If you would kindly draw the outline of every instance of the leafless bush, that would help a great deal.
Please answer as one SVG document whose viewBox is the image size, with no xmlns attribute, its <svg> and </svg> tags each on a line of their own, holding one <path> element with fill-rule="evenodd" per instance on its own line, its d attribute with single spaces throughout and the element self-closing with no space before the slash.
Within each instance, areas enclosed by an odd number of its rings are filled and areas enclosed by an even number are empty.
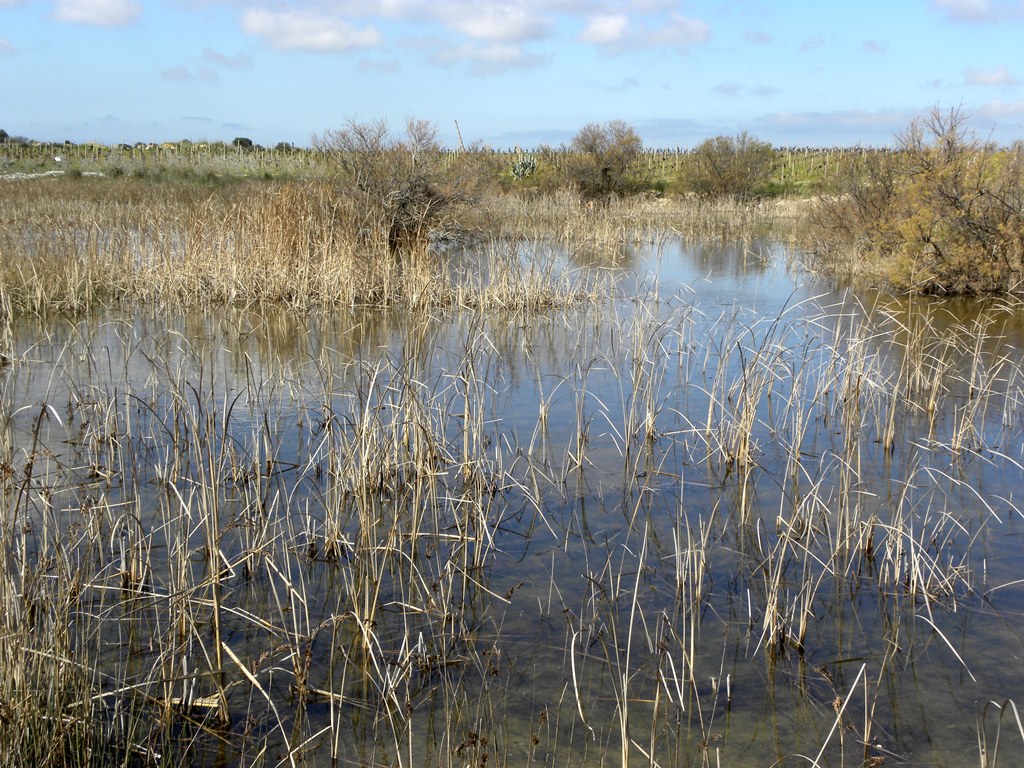
<svg viewBox="0 0 1024 768">
<path fill-rule="evenodd" d="M 634 194 L 642 188 L 636 169 L 636 161 L 643 149 L 642 141 L 633 127 L 620 120 L 614 120 L 604 124 L 591 123 L 584 126 L 573 139 L 570 146 L 572 154 L 568 160 L 566 170 L 569 180 L 585 200 L 606 199 L 615 196 Z"/>
<path fill-rule="evenodd" d="M 425 245 L 431 229 L 443 223 L 455 200 L 452 190 L 444 183 L 444 158 L 435 127 L 430 122 L 410 118 L 407 122 L 404 139 L 392 136 L 384 120 L 363 123 L 351 121 L 343 128 L 326 132 L 313 138 L 313 147 L 337 161 L 337 187 L 348 214 L 356 223 L 356 229 L 364 243 L 373 247 L 383 247 L 393 254 Z"/>
<path fill-rule="evenodd" d="M 770 181 L 775 153 L 770 144 L 743 132 L 734 137 L 720 136 L 707 139 L 694 149 L 685 176 L 686 185 L 700 196 L 729 196 L 743 198 L 754 197 Z"/>
<path fill-rule="evenodd" d="M 895 154 L 874 156 L 848 184 L 843 194 L 824 200 L 819 207 L 813 232 L 816 253 L 827 258 L 826 265 L 838 271 L 862 272 L 899 290 L 920 293 L 973 294 L 1019 290 L 1024 266 L 1024 151 L 1019 143 L 1006 150 L 979 139 L 967 128 L 965 115 L 956 109 L 946 112 L 935 109 L 925 118 L 915 120 L 899 138 Z"/>
</svg>

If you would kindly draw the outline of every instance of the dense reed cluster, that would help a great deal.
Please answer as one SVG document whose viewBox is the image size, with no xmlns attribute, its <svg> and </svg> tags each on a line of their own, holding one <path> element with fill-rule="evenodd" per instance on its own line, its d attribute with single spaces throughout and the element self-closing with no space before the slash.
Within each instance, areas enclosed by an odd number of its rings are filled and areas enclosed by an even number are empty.
<svg viewBox="0 0 1024 768">
<path fill-rule="evenodd" d="M 0 185 L 0 249 L 6 256 L 0 267 L 1 305 L 14 314 L 77 313 L 104 306 L 205 306 L 279 304 L 300 308 L 395 306 L 414 308 L 554 306 L 581 301 L 594 292 L 590 277 L 552 253 L 551 244 L 578 255 L 613 252 L 618 246 L 673 234 L 750 237 L 770 229 L 777 207 L 627 200 L 612 206 L 588 207 L 572 195 L 511 196 L 482 194 L 472 202 L 454 203 L 445 228 L 419 228 L 411 221 L 395 224 L 396 212 L 381 207 L 373 218 L 359 201 L 373 192 L 353 197 L 348 185 L 328 182 L 238 182 L 209 190 L 191 183 L 148 183 L 135 180 L 44 178 Z"/>
</svg>

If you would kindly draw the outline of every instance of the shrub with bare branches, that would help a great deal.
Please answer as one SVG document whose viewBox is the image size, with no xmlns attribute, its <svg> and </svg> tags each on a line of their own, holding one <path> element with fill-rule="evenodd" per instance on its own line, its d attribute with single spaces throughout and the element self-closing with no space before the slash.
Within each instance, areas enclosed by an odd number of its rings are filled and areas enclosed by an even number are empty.
<svg viewBox="0 0 1024 768">
<path fill-rule="evenodd" d="M 642 187 L 635 165 L 643 150 L 642 139 L 633 127 L 621 120 L 614 120 L 603 124 L 591 123 L 581 128 L 572 141 L 570 147 L 571 154 L 566 170 L 569 179 L 585 200 L 603 199 L 637 193 Z"/>
<path fill-rule="evenodd" d="M 705 140 L 694 149 L 686 172 L 684 181 L 691 190 L 701 196 L 708 197 L 729 196 L 743 198 L 754 197 L 761 193 L 771 178 L 775 152 L 770 143 L 757 139 L 744 131 L 734 136 L 718 136 Z"/>
<path fill-rule="evenodd" d="M 313 137 L 313 147 L 337 160 L 336 186 L 347 214 L 355 224 L 353 228 L 366 246 L 385 249 L 394 254 L 426 245 L 431 229 L 442 224 L 455 199 L 444 181 L 444 157 L 435 126 L 429 122 L 409 118 L 404 137 L 392 136 L 385 121 L 362 122 L 350 121 L 345 127 Z"/>
<path fill-rule="evenodd" d="M 958 109 L 945 112 L 935 109 L 927 117 L 916 119 L 897 139 L 897 150 L 890 155 L 877 155 L 851 179 L 843 193 L 821 201 L 812 234 L 817 254 L 832 271 L 858 272 L 901 291 L 922 293 L 973 294 L 1020 290 L 1024 276 L 1024 144 L 1002 149 L 979 139 L 967 128 L 965 115 Z"/>
</svg>

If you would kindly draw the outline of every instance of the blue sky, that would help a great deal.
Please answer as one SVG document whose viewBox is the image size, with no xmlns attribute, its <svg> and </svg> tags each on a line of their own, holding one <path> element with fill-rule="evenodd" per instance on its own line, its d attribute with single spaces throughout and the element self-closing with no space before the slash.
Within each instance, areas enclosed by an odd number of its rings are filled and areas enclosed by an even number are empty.
<svg viewBox="0 0 1024 768">
<path fill-rule="evenodd" d="M 777 145 L 886 145 L 914 117 L 935 108 L 962 108 L 978 133 L 1004 143 L 1024 137 L 1024 0 L 807 0 L 621 0 L 306 0 L 299 2 L 232 0 L 0 0 L 0 126 L 11 134 L 46 140 L 118 142 L 249 138 L 269 146 L 283 140 L 307 146 L 311 136 L 353 120 L 383 119 L 398 129 L 408 116 L 435 122 L 445 143 L 456 145 L 456 120 L 466 143 L 477 141 L 497 148 L 562 144 L 587 122 L 621 119 L 633 125 L 650 147 L 692 146 L 706 137 L 745 131 Z"/>
</svg>

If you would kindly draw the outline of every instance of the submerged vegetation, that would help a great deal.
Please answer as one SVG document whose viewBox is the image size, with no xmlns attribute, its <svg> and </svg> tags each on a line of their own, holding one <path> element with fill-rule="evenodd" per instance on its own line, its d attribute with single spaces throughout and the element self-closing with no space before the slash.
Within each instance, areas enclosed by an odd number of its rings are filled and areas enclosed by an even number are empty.
<svg viewBox="0 0 1024 768">
<path fill-rule="evenodd" d="M 431 126 L 414 120 L 396 137 L 381 123 L 353 123 L 317 138 L 315 152 L 279 147 L 280 173 L 220 174 L 168 165 L 0 180 L 0 469 L 5 544 L 0 568 L 0 765 L 673 766 L 1009 765 L 1024 743 L 1018 707 L 1023 597 L 1019 575 L 1024 424 L 1021 306 L 1009 293 L 966 302 L 916 294 L 950 292 L 1010 290 L 1020 242 L 1014 154 L 969 141 L 956 114 L 910 130 L 901 149 L 831 159 L 850 187 L 829 191 L 748 135 L 709 143 L 670 173 L 623 124 L 589 125 L 571 150 L 503 155 L 475 148 L 444 152 Z M 794 243 L 811 228 L 818 251 L 813 266 L 838 275 L 854 271 L 912 294 L 902 299 L 804 284 Z M 813 183 L 819 202 L 769 195 Z M 260 149 L 239 140 L 224 155 L 250 160 Z"/>
</svg>

